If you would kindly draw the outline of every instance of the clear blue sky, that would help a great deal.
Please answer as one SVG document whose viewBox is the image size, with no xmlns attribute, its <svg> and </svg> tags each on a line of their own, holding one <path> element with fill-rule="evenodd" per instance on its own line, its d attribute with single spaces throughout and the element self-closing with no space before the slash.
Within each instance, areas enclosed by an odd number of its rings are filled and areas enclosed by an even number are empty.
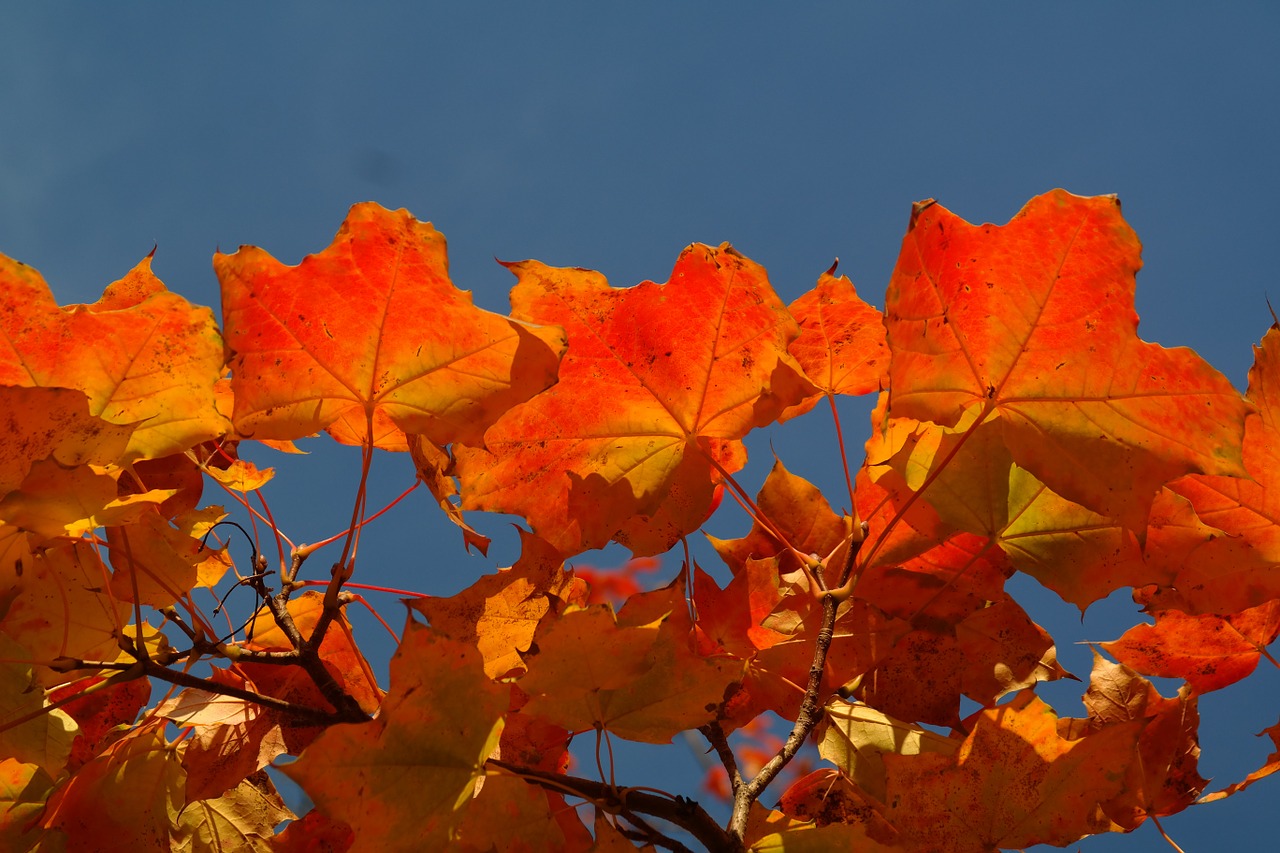
<svg viewBox="0 0 1280 853">
<path fill-rule="evenodd" d="M 505 311 L 510 276 L 493 257 L 599 268 L 618 286 L 665 278 L 683 245 L 727 240 L 769 269 L 775 287 L 789 302 L 837 258 L 865 297 L 880 306 L 913 200 L 932 197 L 971 221 L 1006 221 L 1032 196 L 1059 185 L 1079 194 L 1118 193 L 1146 249 L 1137 295 L 1143 338 L 1197 349 L 1243 389 L 1254 344 L 1270 324 L 1265 298 L 1280 304 L 1275 268 L 1280 117 L 1280 6 L 1273 3 L 1058 4 L 702 3 L 427 4 L 426 3 L 21 4 L 6 10 L 0 70 L 0 250 L 41 270 L 62 302 L 91 301 L 156 245 L 155 270 L 169 287 L 202 304 L 218 304 L 210 255 L 252 242 L 290 263 L 327 245 L 351 203 L 371 199 L 433 221 L 449 238 L 453 277 L 485 307 Z M 384 546 L 365 555 L 366 578 L 447 595 L 514 557 L 514 537 L 499 526 L 492 561 L 469 556 L 423 498 L 385 530 Z M 1252 736 L 1280 714 L 1280 681 L 1272 671 L 1254 685 L 1205 698 L 1202 772 L 1229 783 L 1258 765 L 1267 749 Z M 313 541 L 340 528 L 354 483 L 347 456 L 318 451 L 326 470 L 291 465 L 273 495 L 294 538 Z M 1168 829 L 1190 852 L 1257 845 L 1274 835 L 1276 784 L 1263 784 L 1237 798 L 1169 820 Z M 1118 596 L 1099 605 L 1082 627 L 1071 609 L 1035 596 L 1027 609 L 1058 637 L 1065 666 L 1087 678 L 1089 653 L 1072 639 L 1112 639 L 1133 607 Z M 774 435 L 774 445 L 792 469 L 839 493 L 830 463 L 831 432 L 816 415 Z M 679 752 L 657 769 L 628 753 L 618 778 L 653 783 L 694 761 Z M 1085 842 L 1085 850 L 1168 850 L 1149 826 L 1136 835 Z M 383 456 L 378 488 L 392 494 L 412 477 L 406 461 Z M 855 446 L 865 437 L 863 407 L 851 402 L 846 427 Z M 1069 687 L 1049 694 L 1064 714 L 1079 713 Z M 730 517 L 716 533 L 737 536 L 743 523 Z M 753 490 L 764 475 L 759 463 L 744 476 Z M 768 461 L 768 440 L 751 445 L 756 459 Z M 398 622 L 396 602 L 380 607 Z"/>
</svg>

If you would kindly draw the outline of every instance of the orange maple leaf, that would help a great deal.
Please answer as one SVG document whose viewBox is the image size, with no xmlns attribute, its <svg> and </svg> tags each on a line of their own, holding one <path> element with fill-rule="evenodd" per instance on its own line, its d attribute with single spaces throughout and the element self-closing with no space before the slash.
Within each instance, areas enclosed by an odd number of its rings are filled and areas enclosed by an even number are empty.
<svg viewBox="0 0 1280 853">
<path fill-rule="evenodd" d="M 886 341 L 882 313 L 858 297 L 854 284 L 846 277 L 835 275 L 835 264 L 821 275 L 815 287 L 791 303 L 789 309 L 799 324 L 800 333 L 788 349 L 817 388 L 825 394 L 861 395 L 882 389 L 887 383 L 887 372 L 890 356 Z M 786 412 L 782 419 L 786 420 L 808 411 L 820 397 L 814 396 Z"/>
<path fill-rule="evenodd" d="M 59 829 L 66 833 L 71 849 L 103 849 L 103 839 L 110 839 L 110 849 L 161 850 L 169 848 L 171 832 L 185 804 L 183 793 L 184 773 L 177 750 L 164 738 L 164 720 L 152 720 L 130 731 L 59 785 L 51 795 L 40 825 L 48 829 Z"/>
<path fill-rule="evenodd" d="M 692 623 L 688 614 L 683 575 L 665 588 L 632 596 L 616 616 L 609 604 L 571 607 L 554 620 L 543 624 L 536 635 L 536 649 L 525 658 L 529 670 L 517 683 L 531 698 L 523 710 L 576 733 L 602 728 L 622 738 L 651 743 L 669 743 L 677 733 L 711 722 L 719 705 L 743 676 L 743 663 L 726 656 L 701 656 L 694 653 Z"/>
<path fill-rule="evenodd" d="M 1193 616 L 1174 610 L 1156 611 L 1154 625 L 1142 624 L 1134 626 L 1116 641 L 1101 643 L 1101 647 L 1121 662 L 1144 674 L 1183 679 L 1200 694 L 1223 688 L 1245 678 L 1255 670 L 1266 647 L 1280 635 L 1280 601 L 1273 602 L 1222 618 L 1214 615 Z"/>
<path fill-rule="evenodd" d="M 241 434 L 262 439 L 293 440 L 327 429 L 339 442 L 405 450 L 404 432 L 424 434 L 438 446 L 461 440 L 478 443 L 486 427 L 508 408 L 554 383 L 563 340 L 559 329 L 532 327 L 474 307 L 469 293 L 457 289 L 448 278 L 444 237 L 429 224 L 417 221 L 405 210 L 391 212 L 373 203 L 355 204 L 328 249 L 287 267 L 259 248 L 247 246 L 232 254 L 215 254 L 214 267 L 222 284 L 224 324 L 235 399 L 234 423 Z"/>
<path fill-rule="evenodd" d="M 1225 378 L 1188 349 L 1165 349 L 1138 339 L 1133 304 L 1134 276 L 1140 265 L 1138 238 L 1123 220 L 1115 197 L 1082 198 L 1057 190 L 1031 200 L 1006 226 L 972 225 L 930 201 L 916 206 L 887 295 L 886 322 L 891 355 L 889 415 L 954 426 L 969 412 L 974 425 L 998 417 L 1003 440 L 1015 462 L 1061 496 L 1143 531 L 1152 496 L 1164 482 L 1191 472 L 1244 477 L 1240 446 L 1248 405 Z"/>
<path fill-rule="evenodd" d="M 563 325 L 570 342 L 557 385 L 508 413 L 484 435 L 486 450 L 464 446 L 457 451 L 463 508 L 515 513 L 526 518 L 536 532 L 568 556 L 618 540 L 639 557 L 663 552 L 706 519 L 722 471 L 735 472 L 746 462 L 741 438 L 814 390 L 785 348 L 797 333 L 796 325 L 768 282 L 763 269 L 724 244 L 719 248 L 691 245 L 680 256 L 666 285 L 645 282 L 629 289 L 612 289 L 600 274 L 582 269 L 555 269 L 531 260 L 508 265 L 520 280 L 512 291 L 513 317 L 533 323 Z"/>
<path fill-rule="evenodd" d="M 1173 583 L 1191 609 L 1224 613 L 1244 609 L 1280 597 L 1280 573 L 1273 568 L 1280 562 L 1280 326 L 1273 326 L 1254 349 L 1255 362 L 1249 373 L 1248 398 L 1258 409 L 1247 418 L 1243 450 L 1248 479 L 1192 474 L 1169 483 L 1169 489 L 1190 501 L 1197 521 L 1185 520 L 1182 531 L 1167 531 L 1176 537 L 1168 549 L 1170 560 L 1165 565 L 1178 571 Z M 1209 544 L 1215 529 L 1229 535 Z M 1208 543 L 1208 547 L 1193 559 L 1187 552 L 1200 550 Z"/>
<path fill-rule="evenodd" d="M 457 595 L 447 598 L 428 597 L 409 601 L 408 606 L 425 616 L 434 630 L 453 639 L 474 643 L 482 654 L 486 674 L 495 680 L 520 674 L 526 670 L 521 654 L 528 651 L 540 620 L 553 609 L 553 601 L 580 598 L 585 594 L 581 582 L 575 583 L 573 575 L 564 571 L 559 555 L 544 542 L 521 530 L 522 554 L 514 566 L 483 577 Z"/>
<path fill-rule="evenodd" d="M 1145 725 L 1138 742 L 1138 761 L 1129 765 L 1129 779 L 1120 795 L 1103 807 L 1107 815 L 1127 830 L 1135 828 L 1149 816 L 1164 816 L 1179 812 L 1191 805 L 1207 783 L 1196 771 L 1200 750 L 1196 733 L 1199 725 L 1198 698 L 1185 684 L 1174 698 L 1165 698 L 1145 679 L 1126 666 L 1108 662 L 1095 651 L 1093 669 L 1084 702 L 1089 714 L 1089 725 L 1092 730 L 1102 729 L 1111 724 L 1139 720 Z"/>
<path fill-rule="evenodd" d="M 1051 709 L 1028 689 L 1007 704 L 979 713 L 972 731 L 955 754 L 886 755 L 888 817 L 915 848 L 948 853 L 987 853 L 998 848 L 1020 848 L 1043 842 L 1062 846 L 1090 833 L 1109 829 L 1110 821 L 1101 813 L 1101 804 L 1120 793 L 1143 723 L 1137 722 L 1114 724 L 1081 739 L 1067 740 L 1057 733 L 1058 719 Z"/>
<path fill-rule="evenodd" d="M 79 389 L 89 397 L 89 412 L 111 423 L 137 426 L 130 437 L 125 461 L 166 456 L 227 433 L 229 424 L 216 408 L 215 385 L 223 374 L 223 345 L 211 309 L 194 306 L 165 288 L 150 270 L 151 257 L 144 258 L 128 275 L 107 287 L 97 304 L 59 307 L 41 276 L 30 268 L 0 254 L 0 384 Z"/>
</svg>

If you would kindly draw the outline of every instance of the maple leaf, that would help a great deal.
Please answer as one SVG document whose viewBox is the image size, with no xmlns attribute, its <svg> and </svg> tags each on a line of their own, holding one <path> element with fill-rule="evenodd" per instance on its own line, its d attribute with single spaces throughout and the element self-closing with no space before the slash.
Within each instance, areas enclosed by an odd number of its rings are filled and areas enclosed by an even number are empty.
<svg viewBox="0 0 1280 853">
<path fill-rule="evenodd" d="M 156 708 L 153 713 L 192 730 L 181 759 L 186 775 L 185 793 L 188 802 L 219 797 L 242 780 L 263 768 L 278 756 L 289 751 L 279 714 L 243 699 L 189 687 Z M 212 683 L 252 691 L 256 686 L 234 671 L 215 669 L 211 676 Z"/>
<path fill-rule="evenodd" d="M 524 672 L 526 667 L 521 654 L 529 651 L 538 624 L 552 608 L 552 599 L 569 599 L 581 593 L 575 589 L 573 576 L 563 571 L 561 558 L 548 544 L 521 530 L 522 554 L 516 564 L 493 575 L 485 576 L 462 592 L 447 599 L 425 598 L 408 601 L 408 606 L 426 617 L 433 629 L 454 639 L 474 643 L 483 656 L 485 673 L 495 680 Z"/>
<path fill-rule="evenodd" d="M 355 833 L 354 851 L 413 847 L 425 850 L 444 846 L 461 816 L 456 811 L 471 799 L 484 762 L 497 745 L 508 700 L 508 689 L 489 680 L 484 674 L 479 653 L 472 645 L 442 637 L 409 617 L 401 643 L 391 662 L 391 687 L 377 719 L 365 724 L 337 726 L 327 730 L 294 762 L 280 769 L 301 786 L 325 814 L 349 825 Z"/>
<path fill-rule="evenodd" d="M 159 608 L 171 605 L 195 586 L 198 578 L 198 568 L 209 556 L 201 542 L 169 524 L 158 511 L 145 512 L 128 526 L 110 528 L 107 532 L 108 547 L 114 569 L 111 581 L 111 591 L 120 601 L 140 603 Z"/>
<path fill-rule="evenodd" d="M 150 697 L 151 683 L 143 678 L 136 678 L 103 688 L 88 690 L 105 681 L 107 676 L 95 675 L 50 691 L 49 701 L 60 703 L 60 708 L 76 722 L 78 730 L 66 768 L 73 772 L 121 736 L 135 721 Z"/>
<path fill-rule="evenodd" d="M 735 540 L 721 540 L 708 534 L 708 539 L 726 564 L 737 573 L 747 560 L 779 556 L 779 574 L 787 574 L 800 568 L 802 557 L 815 555 L 824 568 L 831 568 L 829 581 L 834 582 L 843 564 L 856 527 L 855 519 L 835 513 L 821 492 L 808 481 L 788 471 L 780 460 L 776 460 L 757 496 L 756 504 L 768 527 L 755 519 L 748 536 Z"/>
<path fill-rule="evenodd" d="M 832 763 L 862 791 L 881 802 L 886 801 L 886 774 L 884 756 L 888 754 L 912 755 L 928 752 L 950 756 L 960 747 L 960 741 L 934 733 L 918 725 L 900 720 L 863 704 L 852 704 L 834 697 L 825 707 L 822 719 L 814 733 L 820 755 Z"/>
<path fill-rule="evenodd" d="M 46 844 L 50 848 L 54 847 L 47 835 L 30 829 L 44 807 L 44 802 L 53 783 L 52 778 L 36 764 L 23 762 L 11 757 L 0 758 L 0 846 L 12 853 L 26 853 L 38 844 Z"/>
<path fill-rule="evenodd" d="M 872 565 L 862 573 L 853 596 L 871 603 L 888 615 L 941 630 L 960 623 L 977 611 L 1006 596 L 1003 589 L 1006 580 L 1013 570 L 1003 552 L 987 538 L 966 534 L 957 534 L 945 538 L 931 549 L 897 565 Z"/>
<path fill-rule="evenodd" d="M 1083 738 L 1068 741 L 1058 734 L 1056 714 L 1030 691 L 1023 691 L 1007 704 L 979 713 L 968 737 L 952 756 L 926 752 L 911 756 L 886 754 L 888 816 L 905 838 L 918 848 L 952 853 L 1026 847 L 1039 842 L 1063 845 L 1110 826 L 1101 812 L 1101 805 L 1119 793 L 1124 783 L 1124 771 L 1132 760 L 1142 722 L 1115 724 Z"/>
<path fill-rule="evenodd" d="M 997 543 L 1013 567 L 1026 572 L 1083 611 L 1092 603 L 1121 586 L 1137 586 L 1167 580 L 1168 572 L 1145 561 L 1136 535 L 1118 522 L 1058 496 L 1029 472 L 1014 463 L 998 421 L 977 422 L 971 409 L 954 428 L 902 419 L 894 420 L 893 437 L 868 442 L 868 473 L 882 489 L 901 491 L 878 517 L 892 523 L 892 513 L 910 496 L 920 494 L 938 517 L 926 520 L 923 508 L 914 510 L 913 523 L 929 533 L 900 532 L 911 545 L 944 538 L 953 530 L 971 533 Z"/>
<path fill-rule="evenodd" d="M 1254 364 L 1249 373 L 1248 399 L 1257 407 L 1247 418 L 1243 450 L 1248 479 L 1194 474 L 1172 481 L 1167 488 L 1189 501 L 1194 512 L 1194 520 L 1184 512 L 1172 528 L 1162 532 L 1171 537 L 1161 564 L 1177 571 L 1170 585 L 1177 587 L 1184 604 L 1198 612 L 1228 613 L 1263 604 L 1280 596 L 1280 574 L 1273 569 L 1280 559 L 1280 327 L 1273 326 L 1254 349 Z"/>
<path fill-rule="evenodd" d="M 61 783 L 50 796 L 41 826 L 66 832 L 71 849 L 110 851 L 169 850 L 171 832 L 184 804 L 182 793 L 183 773 L 176 752 L 163 736 L 163 721 L 150 721 L 133 730 Z"/>
<path fill-rule="evenodd" d="M 1140 265 L 1138 239 L 1121 217 L 1115 197 L 1081 198 L 1059 190 L 1034 198 L 1006 226 L 970 225 L 933 202 L 916 205 L 887 294 L 885 322 L 891 351 L 889 415 L 954 426 L 968 411 L 978 424 L 995 417 L 1013 460 L 1059 495 L 1143 531 L 1151 497 L 1163 483 L 1189 472 L 1244 477 L 1240 448 L 1248 405 L 1223 377 L 1188 349 L 1169 350 L 1138 340 L 1133 306 L 1134 276 Z"/>
<path fill-rule="evenodd" d="M 490 539 L 474 530 L 464 519 L 461 509 L 452 499 L 458 491 L 456 482 L 452 475 L 453 459 L 451 455 L 422 436 L 408 436 L 408 449 L 420 480 L 425 484 L 449 519 L 461 530 L 467 549 L 475 548 L 481 555 L 487 556 Z"/>
<path fill-rule="evenodd" d="M 569 807 L 560 791 L 531 785 L 517 775 L 498 774 L 486 776 L 476 797 L 466 808 L 458 828 L 455 846 L 463 850 L 487 851 L 492 850 L 537 852 L 543 850 L 592 850 L 592 840 L 576 809 Z M 489 757 L 527 769 L 564 773 L 569 770 L 571 759 L 568 749 L 571 734 L 565 729 L 523 712 L 529 697 L 514 683 L 511 687 L 511 702 L 495 754 Z"/>
<path fill-rule="evenodd" d="M 794 819 L 814 821 L 819 827 L 835 824 L 855 826 L 872 836 L 896 841 L 897 832 L 880 813 L 883 806 L 865 793 L 839 770 L 826 768 L 813 772 L 798 780 L 785 791 L 779 801 L 779 809 Z"/>
<path fill-rule="evenodd" d="M 499 850 L 514 853 L 538 853 L 542 851 L 587 851 L 593 849 L 591 836 L 573 808 L 568 808 L 560 796 L 557 802 L 551 802 L 542 790 L 515 776 L 499 775 L 485 778 L 482 789 L 466 809 L 451 848 L 466 853 L 482 853 Z"/>
<path fill-rule="evenodd" d="M 151 257 L 144 258 L 128 275 L 108 286 L 97 304 L 59 307 L 41 276 L 34 270 L 0 254 L 0 384 L 78 389 L 89 397 L 89 412 L 111 423 L 133 427 L 124 460 L 164 457 L 226 433 L 230 426 L 216 407 L 214 386 L 223 374 L 223 344 L 211 310 L 194 306 L 170 291 L 150 272 Z"/>
<path fill-rule="evenodd" d="M 536 533 L 568 556 L 618 540 L 639 557 L 663 552 L 707 518 L 722 471 L 733 473 L 746 462 L 741 438 L 754 428 L 765 425 L 813 390 L 786 349 L 797 333 L 796 325 L 768 282 L 763 269 L 724 244 L 718 249 L 696 244 L 682 252 L 666 285 L 644 282 L 629 289 L 612 289 L 600 274 L 582 269 L 555 269 L 531 260 L 507 265 L 519 278 L 512 292 L 513 317 L 528 322 L 563 326 L 570 342 L 556 385 L 506 414 L 484 435 L 485 448 L 455 448 L 463 508 L 515 513 L 527 519 Z"/>
<path fill-rule="evenodd" d="M 559 329 L 532 327 L 474 307 L 469 293 L 457 289 L 448 278 L 444 236 L 404 210 L 392 212 L 371 202 L 354 205 L 328 249 L 290 268 L 254 246 L 214 256 L 214 267 L 222 286 L 224 323 L 235 404 L 234 422 L 240 435 L 289 441 L 327 429 L 339 442 L 406 450 L 400 431 L 423 434 L 438 446 L 461 440 L 478 444 L 486 427 L 513 404 L 521 402 L 554 382 L 563 340 Z"/>
<path fill-rule="evenodd" d="M 789 309 L 799 324 L 800 333 L 788 349 L 817 388 L 825 394 L 861 395 L 879 390 L 886 384 L 890 354 L 886 342 L 882 313 L 859 298 L 851 281 L 845 276 L 835 277 L 835 264 L 821 275 L 816 286 L 790 304 Z M 786 411 L 780 420 L 786 420 L 809 411 L 819 398 L 815 396 Z"/>
<path fill-rule="evenodd" d="M 1100 730 L 1111 724 L 1139 720 L 1145 724 L 1138 742 L 1137 760 L 1129 765 L 1129 779 L 1118 797 L 1104 805 L 1107 815 L 1126 830 L 1136 828 L 1149 816 L 1163 816 L 1177 813 L 1193 803 L 1207 783 L 1196 771 L 1200 750 L 1196 734 L 1199 725 L 1198 698 L 1184 685 L 1174 698 L 1165 698 L 1145 679 L 1126 666 L 1108 662 L 1095 651 L 1089 689 L 1084 698 L 1092 731 Z"/>
<path fill-rule="evenodd" d="M 23 547 L 0 564 L 0 595 L 12 600 L 0 621 L 3 631 L 27 649 L 31 658 L 42 661 L 65 657 L 93 660 L 114 660 L 119 652 L 118 633 L 128 617 L 128 606 L 104 593 L 101 582 L 107 572 L 96 549 L 87 541 L 73 541 L 33 552 Z M 44 666 L 36 666 L 34 676 L 37 682 L 49 686 L 67 682 L 71 676 Z"/>
<path fill-rule="evenodd" d="M 272 849 L 271 843 L 275 826 L 296 816 L 287 808 L 264 772 L 249 779 L 244 779 L 222 796 L 189 802 L 176 821 L 171 842 L 172 853 L 193 853 L 210 850 L 233 850 L 266 853 Z"/>
<path fill-rule="evenodd" d="M 17 759 L 20 763 L 37 765 L 51 777 L 57 778 L 67 764 L 77 732 L 77 725 L 69 714 L 59 709 L 50 708 L 41 691 L 31 689 L 31 665 L 19 662 L 30 657 L 29 653 L 6 634 L 0 635 L 0 685 L 0 756 Z"/>
<path fill-rule="evenodd" d="M 1280 601 L 1272 601 L 1265 605 L 1222 618 L 1210 615 L 1193 616 L 1174 610 L 1156 611 L 1154 625 L 1140 624 L 1130 629 L 1116 641 L 1101 643 L 1101 647 L 1121 662 L 1140 672 L 1152 675 L 1184 679 L 1199 694 L 1223 688 L 1246 677 L 1254 671 L 1266 647 L 1280 635 Z"/>
<path fill-rule="evenodd" d="M 732 686 L 742 680 L 743 663 L 724 656 L 702 657 L 692 650 L 693 635 L 681 576 L 666 588 L 633 596 L 616 616 L 609 604 L 567 608 L 559 617 L 543 626 L 535 636 L 536 652 L 525 657 L 529 670 L 517 683 L 531 697 L 524 711 L 575 732 L 603 729 L 625 739 L 651 743 L 669 743 L 676 734 L 711 722 Z"/>
<path fill-rule="evenodd" d="M 86 465 L 108 466 L 117 463 L 125 454 L 136 425 L 116 425 L 89 414 L 89 400 L 82 391 L 63 388 L 36 388 L 0 385 L 0 429 L 7 438 L 0 455 L 0 497 L 19 488 L 34 463 L 50 459 L 66 469 Z"/>
<path fill-rule="evenodd" d="M 711 576 L 695 564 L 694 581 L 694 600 L 698 618 L 695 626 L 702 646 L 708 654 L 720 650 L 742 658 L 748 658 L 784 639 L 788 635 L 763 625 L 784 597 L 776 560 L 746 560 L 722 591 Z"/>
</svg>

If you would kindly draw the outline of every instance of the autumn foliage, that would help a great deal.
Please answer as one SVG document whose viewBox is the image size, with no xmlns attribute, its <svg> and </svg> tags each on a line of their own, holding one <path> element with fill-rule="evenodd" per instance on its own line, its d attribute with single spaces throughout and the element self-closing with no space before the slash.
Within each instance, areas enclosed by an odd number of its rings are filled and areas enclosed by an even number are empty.
<svg viewBox="0 0 1280 853">
<path fill-rule="evenodd" d="M 727 245 L 686 247 L 666 283 L 615 289 L 596 271 L 516 262 L 509 317 L 482 310 L 448 278 L 444 236 L 406 212 L 356 204 L 329 248 L 289 267 L 254 246 L 214 256 L 223 319 L 167 290 L 144 260 L 93 304 L 60 307 L 37 272 L 0 255 L 0 757 L 0 847 L 10 850 L 522 850 L 991 851 L 1121 831 L 1239 791 L 1280 768 L 1280 721 L 1267 732 L 1277 748 L 1250 777 L 1209 791 L 1198 772 L 1198 697 L 1251 676 L 1280 630 L 1280 323 L 1265 333 L 1244 396 L 1194 352 L 1141 341 L 1133 301 L 1141 247 L 1114 197 L 1082 198 L 1058 190 L 1033 199 L 1009 224 L 973 226 L 931 201 L 915 205 L 881 312 L 832 269 L 788 306 L 759 266 Z M 345 611 L 363 601 L 352 584 L 384 582 L 356 559 L 370 517 L 364 478 L 372 465 L 401 465 L 460 529 L 457 547 L 486 552 L 490 541 L 472 525 L 479 510 L 523 517 L 520 558 L 452 597 L 411 597 L 385 686 L 366 662 Z M 361 457 L 348 532 L 332 541 L 301 547 L 271 520 L 269 471 L 240 457 L 255 444 L 281 452 L 322 431 Z M 739 483 L 749 432 L 792 418 L 834 416 L 836 395 L 880 395 L 860 466 L 832 446 L 849 488 L 828 496 L 778 462 L 754 496 Z M 685 732 L 724 767 L 709 780 L 727 805 L 715 809 L 570 762 L 569 741 L 668 743 Z M 1004 589 L 1021 571 L 1080 609 L 1127 587 L 1149 617 L 1096 650 L 1093 672 L 1069 674 L 1056 660 L 1054 641 Z M 710 539 L 725 567 L 695 565 L 686 543 L 721 506 L 741 505 L 752 521 L 738 539 Z M 1036 694 L 1037 683 L 1078 676 L 1088 716 L 1061 717 Z M 614 542 L 637 558 L 618 571 L 573 570 L 573 558 Z M 289 811 L 265 770 L 274 764 L 316 804 L 303 816 Z M 1146 676 L 1182 679 L 1175 695 L 1162 695 Z M 673 577 L 644 558 L 672 551 Z M 786 721 L 790 734 L 769 734 L 770 712 Z"/>
</svg>

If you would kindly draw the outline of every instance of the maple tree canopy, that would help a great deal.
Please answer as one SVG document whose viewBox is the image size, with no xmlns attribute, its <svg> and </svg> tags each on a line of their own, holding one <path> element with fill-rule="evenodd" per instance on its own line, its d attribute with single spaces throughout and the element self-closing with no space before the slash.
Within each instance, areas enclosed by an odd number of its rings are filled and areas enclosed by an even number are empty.
<svg viewBox="0 0 1280 853">
<path fill-rule="evenodd" d="M 92 305 L 60 306 L 36 271 L 0 255 L 0 848 L 11 850 L 550 850 L 879 851 L 977 853 L 1135 830 L 1195 804 L 1229 797 L 1280 770 L 1280 748 L 1245 777 L 1212 790 L 1198 772 L 1199 698 L 1278 664 L 1267 648 L 1280 636 L 1280 322 L 1260 340 L 1245 395 L 1192 351 L 1142 342 L 1133 300 L 1141 248 L 1116 199 L 1054 191 L 1032 199 L 1007 225 L 972 225 L 932 201 L 915 205 L 881 312 L 832 267 L 788 306 L 762 268 L 729 245 L 685 247 L 666 281 L 618 289 L 593 271 L 516 261 L 509 317 L 482 310 L 449 279 L 444 236 L 406 211 L 356 204 L 329 247 L 289 267 L 256 246 L 214 256 L 223 317 L 167 291 L 145 258 Z M 404 512 L 446 512 L 467 548 L 488 552 L 479 512 L 521 518 L 519 559 L 451 595 L 409 597 L 388 683 L 380 686 L 345 610 L 368 605 L 382 579 L 356 559 L 370 511 L 364 488 L 376 448 L 433 498 Z M 269 504 L 273 472 L 252 462 L 322 431 L 361 452 L 349 531 L 312 545 L 275 526 Z M 1049 635 L 1004 588 L 1021 571 L 1080 609 L 1127 587 L 1136 602 L 1134 627 L 1095 648 L 1091 674 L 1067 672 Z M 843 468 L 848 493 L 832 497 L 777 460 L 754 496 L 740 483 L 749 432 L 829 410 L 837 419 L 831 465 Z M 710 757 L 706 805 L 614 778 L 612 739 L 662 744 L 691 736 Z M 709 540 L 720 566 L 694 564 L 687 542 L 729 500 L 749 516 L 739 538 Z M 850 467 L 837 395 L 878 395 L 862 464 Z M 1036 690 L 1040 683 L 1081 678 L 1086 718 L 1062 718 Z M 621 543 L 635 558 L 611 573 L 581 565 L 585 551 Z M 297 816 L 278 793 L 266 768 L 279 768 L 315 805 Z M 570 760 L 572 741 L 595 748 L 595 767 Z M 671 563 L 675 573 L 642 587 L 640 575 Z M 1162 695 L 1148 676 L 1181 680 L 1175 695 Z M 309 557 L 333 552 L 321 572 Z"/>
</svg>

